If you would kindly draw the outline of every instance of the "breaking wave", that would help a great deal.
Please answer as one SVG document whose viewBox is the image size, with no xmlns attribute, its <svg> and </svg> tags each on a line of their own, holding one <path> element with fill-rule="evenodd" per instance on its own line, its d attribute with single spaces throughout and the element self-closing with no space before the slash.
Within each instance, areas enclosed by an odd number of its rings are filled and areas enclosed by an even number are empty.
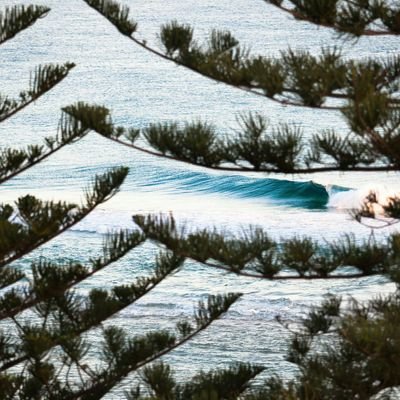
<svg viewBox="0 0 400 400">
<path fill-rule="evenodd" d="M 334 185 L 327 187 L 311 180 L 307 181 L 295 181 L 282 179 L 266 178 L 253 178 L 241 175 L 214 175 L 188 171 L 182 173 L 167 175 L 153 179 L 151 185 L 142 185 L 149 189 L 149 186 L 153 187 L 159 185 L 170 187 L 174 192 L 181 193 L 191 193 L 214 194 L 226 195 L 239 198 L 258 199 L 265 199 L 280 204 L 297 207 L 314 209 L 323 208 L 328 206 L 333 196 L 340 193 L 351 191 L 351 189 Z"/>
</svg>

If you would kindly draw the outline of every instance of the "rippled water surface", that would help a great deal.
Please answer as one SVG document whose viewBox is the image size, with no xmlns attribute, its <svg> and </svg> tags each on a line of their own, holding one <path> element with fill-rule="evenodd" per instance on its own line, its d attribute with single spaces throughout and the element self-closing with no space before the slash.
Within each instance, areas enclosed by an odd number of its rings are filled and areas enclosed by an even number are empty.
<svg viewBox="0 0 400 400">
<path fill-rule="evenodd" d="M 400 188 L 397 174 L 321 174 L 310 176 L 270 176 L 251 174 L 218 173 L 152 157 L 117 145 L 92 133 L 80 142 L 65 148 L 45 162 L 4 185 L 0 188 L 0 201 L 9 201 L 26 192 L 52 198 L 79 199 L 81 191 L 94 175 L 116 165 L 129 165 L 130 174 L 120 193 L 72 230 L 36 251 L 29 257 L 47 256 L 63 261 L 70 258 L 83 261 L 95 256 L 101 248 L 103 234 L 112 228 L 133 227 L 130 216 L 135 213 L 173 212 L 178 221 L 184 221 L 191 227 L 218 226 L 230 232 L 242 232 L 249 224 L 261 226 L 276 238 L 297 234 L 332 240 L 351 231 L 360 238 L 368 237 L 370 231 L 350 219 L 347 209 L 355 206 L 370 188 L 377 188 L 383 193 L 393 194 Z M 272 123 L 295 122 L 301 125 L 307 136 L 318 130 L 334 127 L 345 134 L 346 126 L 338 113 L 281 106 L 272 102 L 211 81 L 155 57 L 120 35 L 108 22 L 79 0 L 41 0 L 41 4 L 49 5 L 52 9 L 48 16 L 0 48 L 1 93 L 16 94 L 28 84 L 30 70 L 38 63 L 74 61 L 77 65 L 67 79 L 33 105 L 0 126 L 0 146 L 34 143 L 55 132 L 61 108 L 78 100 L 103 104 L 112 109 L 115 122 L 126 126 L 143 127 L 151 122 L 203 120 L 215 124 L 223 136 L 233 133 L 238 115 L 255 110 L 266 115 Z M 326 292 L 350 293 L 363 298 L 394 289 L 381 277 L 341 282 L 264 282 L 234 277 L 188 262 L 180 272 L 166 280 L 152 293 L 116 316 L 111 322 L 124 327 L 133 334 L 148 329 L 172 326 L 181 317 L 191 314 L 197 301 L 212 293 L 239 291 L 245 294 L 224 319 L 217 322 L 205 333 L 167 357 L 182 378 L 201 368 L 206 369 L 236 361 L 250 361 L 267 365 L 267 373 L 275 372 L 287 377 L 294 371 L 284 360 L 286 334 L 274 320 L 276 314 L 293 321 L 300 316 Z M 139 24 L 139 36 L 155 46 L 159 45 L 157 34 L 160 25 L 173 19 L 194 24 L 197 38 L 202 39 L 213 28 L 228 29 L 255 53 L 275 56 L 288 47 L 318 52 L 321 47 L 336 43 L 347 57 L 382 57 L 399 51 L 395 38 L 365 38 L 348 44 L 329 31 L 294 21 L 260 0 L 182 1 L 151 0 L 144 2 L 125 0 Z M 157 247 L 145 244 L 114 265 L 103 271 L 79 287 L 82 293 L 94 287 L 108 288 L 115 284 L 128 283 L 137 275 L 151 272 Z M 128 380 L 108 398 L 119 398 Z M 1 0 L 0 7 L 21 1 Z M 28 259 L 18 263 L 27 269 Z M 94 341 L 98 332 L 91 332 Z"/>
</svg>

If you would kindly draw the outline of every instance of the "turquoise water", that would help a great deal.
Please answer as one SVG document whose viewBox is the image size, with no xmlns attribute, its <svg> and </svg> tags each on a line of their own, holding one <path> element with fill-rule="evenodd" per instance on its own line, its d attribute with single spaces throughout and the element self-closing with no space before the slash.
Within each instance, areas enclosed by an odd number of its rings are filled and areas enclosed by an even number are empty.
<svg viewBox="0 0 400 400">
<path fill-rule="evenodd" d="M 283 204 L 286 206 L 297 206 L 305 208 L 322 208 L 328 204 L 329 194 L 324 186 L 310 181 L 303 182 L 281 179 L 262 178 L 260 179 L 228 174 L 219 176 L 215 176 L 202 172 L 188 172 L 178 175 L 173 175 L 154 180 L 151 185 L 169 184 L 178 192 L 182 191 L 189 193 L 212 193 L 241 198 L 247 198 L 271 200 L 279 204 Z M 350 189 L 343 188 L 345 191 Z"/>
<path fill-rule="evenodd" d="M 271 236 L 309 235 L 319 240 L 334 240 L 344 233 L 352 232 L 361 239 L 369 236 L 370 230 L 350 220 L 348 209 L 356 206 L 370 189 L 379 189 L 382 196 L 397 192 L 400 186 L 397 174 L 328 173 L 309 176 L 284 176 L 220 173 L 151 157 L 122 147 L 91 132 L 84 140 L 67 148 L 37 167 L 0 187 L 0 201 L 10 201 L 20 194 L 29 192 L 45 197 L 79 200 L 81 191 L 94 175 L 113 165 L 128 165 L 130 174 L 120 193 L 72 230 L 39 249 L 31 257 L 45 256 L 64 261 L 71 258 L 82 261 L 95 257 L 102 245 L 102 235 L 110 229 L 133 227 L 130 216 L 136 213 L 173 212 L 179 223 L 186 223 L 189 228 L 217 226 L 226 231 L 240 233 L 250 224 L 262 226 Z M 112 108 L 115 122 L 126 126 L 143 127 L 151 122 L 205 120 L 215 124 L 221 135 L 229 135 L 237 128 L 236 119 L 241 112 L 257 111 L 267 116 L 273 124 L 283 121 L 300 123 L 307 135 L 332 127 L 346 134 L 346 126 L 338 113 L 283 106 L 210 81 L 159 59 L 136 47 L 80 0 L 41 0 L 53 9 L 47 17 L 0 48 L 0 80 L 2 93 L 16 94 L 29 82 L 29 71 L 36 63 L 73 61 L 78 65 L 66 80 L 50 93 L 16 116 L 0 126 L 0 145 L 38 143 L 44 137 L 55 133 L 60 108 L 78 100 L 104 104 Z M 174 365 L 180 379 L 199 370 L 240 360 L 265 364 L 270 372 L 290 376 L 294 369 L 283 361 L 287 333 L 276 324 L 274 317 L 278 314 L 289 320 L 297 319 L 326 292 L 350 293 L 362 298 L 394 289 L 381 276 L 346 282 L 263 282 L 233 277 L 187 261 L 182 271 L 165 281 L 151 294 L 119 314 L 111 322 L 127 328 L 133 334 L 148 329 L 171 326 L 180 318 L 191 314 L 195 303 L 210 293 L 239 291 L 245 294 L 228 315 L 191 343 L 177 350 L 166 359 Z M 293 21 L 259 0 L 249 1 L 239 0 L 203 1 L 183 0 L 178 2 L 155 0 L 140 3 L 126 0 L 139 24 L 139 35 L 157 47 L 158 26 L 174 18 L 194 24 L 200 39 L 212 28 L 229 29 L 255 53 L 277 55 L 279 50 L 289 47 L 317 51 L 321 46 L 335 43 L 333 32 Z M 114 284 L 128 283 L 137 275 L 151 272 L 157 247 L 145 244 L 120 261 L 81 285 L 78 290 L 83 293 L 94 287 L 110 288 Z M 400 50 L 396 38 L 364 38 L 355 43 L 338 42 L 347 57 L 383 56 Z M 108 398 L 119 398 L 128 379 Z M 22 269 L 28 267 L 28 259 L 18 262 Z M 0 7 L 18 1 L 1 0 Z M 91 339 L 96 340 L 98 332 L 90 332 Z M 383 237 L 388 232 L 381 230 L 376 234 Z M 98 355 L 94 352 L 90 354 L 93 362 Z"/>
</svg>

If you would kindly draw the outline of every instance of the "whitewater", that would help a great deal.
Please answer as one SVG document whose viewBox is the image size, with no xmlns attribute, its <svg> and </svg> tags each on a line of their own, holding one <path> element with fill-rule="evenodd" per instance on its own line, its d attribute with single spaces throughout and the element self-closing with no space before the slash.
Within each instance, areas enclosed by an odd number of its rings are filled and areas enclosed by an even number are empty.
<svg viewBox="0 0 400 400">
<path fill-rule="evenodd" d="M 157 158 L 122 147 L 90 132 L 82 141 L 65 148 L 44 162 L 0 187 L 0 202 L 10 202 L 27 192 L 45 198 L 79 201 L 93 176 L 113 166 L 124 165 L 130 168 L 129 176 L 118 194 L 71 230 L 16 263 L 18 267 L 28 270 L 30 261 L 37 257 L 48 257 L 63 263 L 70 259 L 83 262 L 98 255 L 106 232 L 122 228 L 135 229 L 131 215 L 151 213 L 173 213 L 179 224 L 185 224 L 191 229 L 217 226 L 221 231 L 242 234 L 251 225 L 260 226 L 275 238 L 305 235 L 321 241 L 332 241 L 349 232 L 361 240 L 370 237 L 370 229 L 352 220 L 348 212 L 359 205 L 370 190 L 375 190 L 383 201 L 400 192 L 398 173 L 333 173 L 293 176 L 217 172 Z M 272 125 L 282 122 L 294 122 L 302 127 L 307 138 L 318 131 L 334 127 L 339 132 L 348 133 L 340 113 L 283 106 L 206 79 L 153 56 L 124 38 L 105 20 L 79 0 L 41 0 L 40 4 L 53 8 L 48 16 L 0 48 L 0 92 L 15 95 L 28 86 L 30 69 L 40 63 L 73 61 L 77 64 L 71 75 L 44 97 L 0 126 L 0 147 L 40 143 L 43 138 L 55 134 L 61 107 L 80 101 L 101 104 L 111 108 L 116 124 L 140 128 L 153 122 L 202 120 L 214 124 L 222 136 L 234 135 L 238 115 L 255 110 L 266 116 Z M 133 335 L 151 329 L 171 327 L 181 318 L 192 314 L 196 302 L 210 294 L 236 291 L 245 294 L 227 315 L 190 343 L 168 355 L 165 360 L 173 365 L 180 379 L 193 375 L 197 370 L 226 365 L 236 361 L 260 363 L 268 367 L 260 379 L 274 372 L 289 378 L 294 371 L 292 365 L 284 361 L 287 333 L 274 319 L 277 314 L 290 321 L 298 319 L 326 293 L 351 294 L 363 300 L 395 288 L 382 277 L 370 277 L 358 280 L 299 282 L 264 282 L 231 276 L 188 261 L 182 270 L 166 280 L 149 295 L 117 315 L 109 322 L 125 328 Z M 157 35 L 160 25 L 174 19 L 194 25 L 196 38 L 203 39 L 212 28 L 228 29 L 255 54 L 274 55 L 289 47 L 317 52 L 321 47 L 336 43 L 348 58 L 383 57 L 400 51 L 396 38 L 363 38 L 356 42 L 345 42 L 330 31 L 295 21 L 268 6 L 261 0 L 181 1 L 177 2 L 124 0 L 139 24 L 139 36 L 154 46 L 159 46 Z M 137 275 L 151 273 L 158 248 L 147 242 L 119 262 L 99 273 L 79 286 L 78 292 L 83 294 L 95 287 L 110 288 L 114 285 L 131 282 Z M 120 398 L 128 379 L 107 398 Z M 391 231 L 384 229 L 376 232 L 377 239 L 385 237 Z M 0 6 L 21 3 L 13 0 L 1 0 Z M 91 340 L 97 340 L 98 332 L 90 332 Z M 88 355 L 94 360 L 99 356 L 93 352 Z"/>
</svg>

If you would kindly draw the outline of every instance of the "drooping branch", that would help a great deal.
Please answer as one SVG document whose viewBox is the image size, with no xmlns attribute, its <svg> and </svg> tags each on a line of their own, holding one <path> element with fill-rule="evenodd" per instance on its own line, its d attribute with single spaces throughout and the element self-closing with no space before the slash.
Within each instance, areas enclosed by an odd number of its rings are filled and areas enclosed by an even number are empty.
<svg viewBox="0 0 400 400">
<path fill-rule="evenodd" d="M 397 56 L 389 76 L 383 65 L 379 67 L 376 61 L 357 62 L 351 61 L 345 62 L 336 50 L 323 50 L 321 57 L 316 57 L 307 52 L 294 52 L 290 50 L 283 53 L 281 59 L 250 56 L 248 50 L 240 47 L 239 42 L 228 32 L 212 31 L 207 46 L 200 46 L 193 38 L 193 29 L 188 25 L 181 25 L 175 21 L 162 27 L 160 36 L 165 52 L 153 48 L 133 36 L 137 27 L 137 23 L 129 19 L 129 9 L 121 6 L 113 0 L 83 0 L 89 5 L 110 21 L 120 32 L 138 45 L 158 56 L 212 79 L 258 95 L 265 96 L 282 104 L 332 110 L 341 110 L 343 106 L 333 106 L 325 104 L 328 98 L 347 100 L 352 100 L 352 76 L 355 70 L 365 70 L 364 74 L 376 87 L 377 91 L 384 93 L 384 89 L 380 86 L 389 84 L 387 76 L 398 82 L 400 74 L 400 62 Z M 386 94 L 388 105 L 399 106 L 399 98 Z M 123 29 L 128 20 L 133 29 Z M 118 15 L 124 16 L 119 20 Z"/>
<path fill-rule="evenodd" d="M 250 381 L 253 379 L 265 369 L 261 366 L 241 363 L 236 363 L 227 368 L 198 373 L 182 384 L 177 384 L 170 366 L 159 362 L 145 368 L 140 372 L 140 377 L 144 384 L 147 390 L 143 395 L 140 387 L 132 389 L 127 396 L 127 400 L 150 400 L 154 398 L 181 399 L 196 399 L 202 396 L 209 398 L 224 399 L 235 399 L 244 397 L 250 386 Z"/>
<path fill-rule="evenodd" d="M 195 326 L 192 326 L 186 322 L 183 324 L 178 324 L 178 330 L 181 336 L 180 339 L 166 332 L 160 332 L 150 333 L 142 337 L 125 340 L 121 334 L 117 335 L 118 342 L 114 341 L 110 347 L 110 355 L 113 363 L 103 370 L 99 372 L 97 377 L 85 387 L 66 399 L 71 400 L 77 399 L 86 400 L 102 397 L 124 378 L 129 374 L 151 363 L 187 342 L 204 330 L 214 321 L 224 315 L 235 302 L 240 298 L 240 294 L 229 294 L 222 296 L 209 296 L 207 305 L 201 302 L 195 316 Z M 106 334 L 116 336 L 116 328 L 111 328 Z"/>
<path fill-rule="evenodd" d="M 15 209 L 9 205 L 1 205 L 0 210 L 0 268 L 20 258 L 77 224 L 100 204 L 106 201 L 117 193 L 128 172 L 128 168 L 120 167 L 111 170 L 103 175 L 96 176 L 92 187 L 85 192 L 86 204 L 79 206 L 73 203 L 42 201 L 30 195 L 19 198 Z"/>
<path fill-rule="evenodd" d="M 151 124 L 145 128 L 127 128 L 114 125 L 108 110 L 101 106 L 102 119 L 96 118 L 96 107 L 83 104 L 77 106 L 64 108 L 64 112 L 79 120 L 90 120 L 84 124 L 103 136 L 113 141 L 139 151 L 156 156 L 192 164 L 216 170 L 250 172 L 258 171 L 270 173 L 300 173 L 304 174 L 331 171 L 397 171 L 400 167 L 400 126 L 397 122 L 400 112 L 393 112 L 393 122 L 367 131 L 361 130 L 344 138 L 334 131 L 325 131 L 314 135 L 311 140 L 305 141 L 300 127 L 284 124 L 271 128 L 267 120 L 259 114 L 244 115 L 239 119 L 240 131 L 228 139 L 221 139 L 212 125 L 200 122 L 187 123 L 183 126 L 176 123 Z M 150 147 L 150 149 L 137 144 L 139 138 L 143 139 Z M 83 109 L 85 113 L 77 114 L 75 109 Z M 104 121 L 98 124 L 97 120 Z M 383 141 L 388 145 L 382 145 Z"/>
<path fill-rule="evenodd" d="M 58 134 L 53 137 L 46 137 L 43 145 L 31 145 L 24 149 L 19 149 L 7 148 L 0 151 L 0 185 L 39 163 L 55 153 L 67 145 L 74 143 L 84 137 L 88 133 L 88 128 L 82 124 L 82 120 L 72 118 L 66 113 L 62 113 L 58 128 Z M 99 108 L 91 111 L 94 112 L 100 110 Z"/>
<path fill-rule="evenodd" d="M 31 5 L 26 6 L 24 5 L 17 5 L 12 7 L 6 7 L 4 11 L 0 11 L 0 45 L 13 37 L 23 30 L 34 24 L 37 20 L 46 16 L 50 10 L 48 7 Z"/>
<path fill-rule="evenodd" d="M 70 264 L 66 266 L 61 266 L 46 260 L 42 260 L 32 264 L 32 269 L 33 277 L 28 288 L 24 287 L 15 289 L 7 292 L 0 298 L 0 320 L 7 318 L 12 318 L 23 311 L 33 307 L 43 302 L 50 301 L 56 297 L 62 297 L 67 291 L 118 260 L 143 242 L 144 238 L 139 232 L 120 231 L 106 236 L 105 245 L 103 249 L 103 256 L 90 261 L 89 266 L 84 266 L 80 264 Z M 1 273 L 8 270 L 0 270 Z"/>
<path fill-rule="evenodd" d="M 0 122 L 4 121 L 26 107 L 50 90 L 64 79 L 68 74 L 71 69 L 75 67 L 75 64 L 71 63 L 66 63 L 62 65 L 52 64 L 40 65 L 32 72 L 30 80 L 29 90 L 20 92 L 18 100 L 0 94 Z"/>
<path fill-rule="evenodd" d="M 335 29 L 339 33 L 358 37 L 363 36 L 379 36 L 400 35 L 400 10 L 399 6 L 392 2 L 384 1 L 362 1 L 346 0 L 344 1 L 332 0 L 321 1 L 317 0 L 289 0 L 292 7 L 288 7 L 284 5 L 282 0 L 263 0 L 267 3 L 273 5 L 298 20 L 305 21 L 321 26 Z"/>
<path fill-rule="evenodd" d="M 28 341 L 22 348 L 22 354 L 14 353 L 12 358 L 5 361 L 0 367 L 0 373 L 30 359 L 41 359 L 52 349 L 57 346 L 68 349 L 68 344 L 77 338 L 85 332 L 98 326 L 111 317 L 125 308 L 133 304 L 152 290 L 168 276 L 177 271 L 185 259 L 171 254 L 162 254 L 157 258 L 155 271 L 152 276 L 138 278 L 133 283 L 114 287 L 111 292 L 98 289 L 92 290 L 84 303 L 70 292 L 59 292 L 47 302 L 52 308 L 53 317 L 57 324 L 49 330 L 47 327 L 41 327 L 33 328 L 29 326 L 21 326 L 22 342 Z M 39 336 L 46 337 L 45 345 L 39 347 L 29 346 L 28 342 Z M 39 314 L 43 312 L 43 308 L 39 304 L 36 308 Z"/>
</svg>

